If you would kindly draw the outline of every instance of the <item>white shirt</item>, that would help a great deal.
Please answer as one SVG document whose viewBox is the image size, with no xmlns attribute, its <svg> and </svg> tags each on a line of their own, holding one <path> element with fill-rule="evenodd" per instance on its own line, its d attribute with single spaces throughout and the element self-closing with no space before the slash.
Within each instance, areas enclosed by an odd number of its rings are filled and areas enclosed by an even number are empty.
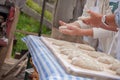
<svg viewBox="0 0 120 80">
<path fill-rule="evenodd" d="M 98 50 L 103 52 L 108 53 L 113 39 L 116 33 L 112 31 L 104 30 L 106 29 L 97 28 L 93 28 L 93 38 L 91 37 L 84 37 L 84 41 L 85 40 L 91 44 L 89 45 L 96 45 L 96 42 L 93 40 L 96 39 L 99 41 L 98 44 L 97 48 Z M 97 5 L 99 9 L 99 13 L 108 15 L 113 13 L 111 11 L 111 10 L 109 6 L 109 0 L 99 0 L 99 4 Z M 86 13 L 87 9 L 88 11 L 92 5 L 94 8 L 95 0 L 91 2 L 91 0 L 87 0 L 86 4 L 83 11 L 83 15 L 81 16 L 88 16 L 90 15 Z M 86 25 L 79 20 L 80 23 L 79 23 L 81 27 L 82 28 L 86 28 L 87 29 L 92 27 L 87 25 Z M 116 52 L 116 51 L 114 48 L 111 53 L 115 54 Z"/>
</svg>

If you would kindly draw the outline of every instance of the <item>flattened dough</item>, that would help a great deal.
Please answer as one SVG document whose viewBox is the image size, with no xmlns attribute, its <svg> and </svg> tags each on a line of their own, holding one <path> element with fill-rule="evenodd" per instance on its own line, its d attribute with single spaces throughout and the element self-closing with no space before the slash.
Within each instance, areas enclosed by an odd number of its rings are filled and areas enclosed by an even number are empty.
<svg viewBox="0 0 120 80">
<path fill-rule="evenodd" d="M 119 75 L 120 75 L 120 68 L 116 70 L 116 74 Z"/>
<path fill-rule="evenodd" d="M 109 56 L 102 56 L 98 58 L 98 61 L 106 64 L 112 64 L 116 62 L 116 61 L 113 57 Z"/>
<path fill-rule="evenodd" d="M 85 44 L 76 44 L 76 47 L 82 49 L 90 51 L 95 51 L 95 49 L 89 45 Z"/>
<path fill-rule="evenodd" d="M 118 63 L 119 62 L 115 63 L 114 63 L 110 65 L 110 69 L 115 71 L 120 68 L 120 62 Z"/>
<path fill-rule="evenodd" d="M 83 53 L 82 52 L 78 50 L 77 52 L 76 50 L 74 51 L 70 54 L 68 56 L 69 59 L 73 59 L 72 58 L 81 56 Z"/>
<path fill-rule="evenodd" d="M 79 67 L 86 69 L 98 71 L 103 71 L 104 69 L 105 68 L 101 65 L 102 64 L 92 58 L 86 55 L 81 55 L 81 56 L 73 58 L 72 60 L 72 64 Z"/>
</svg>

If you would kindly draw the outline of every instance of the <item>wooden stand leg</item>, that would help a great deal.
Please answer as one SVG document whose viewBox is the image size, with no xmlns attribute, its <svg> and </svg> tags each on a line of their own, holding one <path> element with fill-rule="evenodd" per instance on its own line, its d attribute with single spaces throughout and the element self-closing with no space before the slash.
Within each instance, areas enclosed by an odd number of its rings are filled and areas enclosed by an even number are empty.
<svg viewBox="0 0 120 80">
<path fill-rule="evenodd" d="M 12 66 L 14 67 L 12 67 L 6 72 L 1 76 L 6 77 L 17 65 L 26 58 L 29 52 L 28 52 L 26 53 L 25 53 L 23 57 L 16 63 Z"/>
</svg>

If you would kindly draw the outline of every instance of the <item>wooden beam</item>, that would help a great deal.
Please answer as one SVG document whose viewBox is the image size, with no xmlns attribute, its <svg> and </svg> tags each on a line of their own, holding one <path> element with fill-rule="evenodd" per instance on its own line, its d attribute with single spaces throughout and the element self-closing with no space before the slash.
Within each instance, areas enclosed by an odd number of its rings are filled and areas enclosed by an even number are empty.
<svg viewBox="0 0 120 80">
<path fill-rule="evenodd" d="M 19 15 L 19 9 L 16 5 L 15 12 L 15 14 L 13 22 L 11 28 L 8 40 L 8 44 L 7 57 L 8 59 L 8 54 L 10 59 L 10 57 L 12 52 L 12 48 L 14 37 L 14 33 L 16 29 L 17 24 Z"/>
</svg>

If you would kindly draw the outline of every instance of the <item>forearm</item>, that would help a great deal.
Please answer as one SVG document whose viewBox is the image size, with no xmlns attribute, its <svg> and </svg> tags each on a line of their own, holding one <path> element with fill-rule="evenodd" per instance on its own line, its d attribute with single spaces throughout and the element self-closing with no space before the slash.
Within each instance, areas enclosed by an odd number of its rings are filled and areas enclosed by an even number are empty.
<svg viewBox="0 0 120 80">
<path fill-rule="evenodd" d="M 78 31 L 78 35 L 81 36 L 89 36 L 93 37 L 93 29 L 81 29 Z"/>
<path fill-rule="evenodd" d="M 113 37 L 113 35 L 117 32 L 108 30 L 101 28 L 93 28 L 93 38 L 96 39 L 100 38 L 104 38 L 108 37 L 106 38 Z"/>
</svg>

